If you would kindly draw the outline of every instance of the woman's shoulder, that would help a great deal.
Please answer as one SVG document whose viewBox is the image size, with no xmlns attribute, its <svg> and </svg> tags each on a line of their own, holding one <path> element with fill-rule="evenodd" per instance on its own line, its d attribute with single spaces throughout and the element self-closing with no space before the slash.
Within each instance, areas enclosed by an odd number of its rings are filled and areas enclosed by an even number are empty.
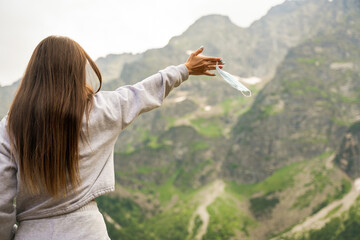
<svg viewBox="0 0 360 240">
<path fill-rule="evenodd" d="M 89 115 L 88 124 L 89 128 L 96 126 L 97 130 L 99 128 L 107 127 L 109 125 L 113 125 L 114 121 L 118 121 L 120 113 L 120 109 L 116 103 L 116 97 L 114 91 L 99 91 L 94 95 L 91 110 Z M 86 126 L 86 118 L 84 118 L 84 126 Z"/>
</svg>

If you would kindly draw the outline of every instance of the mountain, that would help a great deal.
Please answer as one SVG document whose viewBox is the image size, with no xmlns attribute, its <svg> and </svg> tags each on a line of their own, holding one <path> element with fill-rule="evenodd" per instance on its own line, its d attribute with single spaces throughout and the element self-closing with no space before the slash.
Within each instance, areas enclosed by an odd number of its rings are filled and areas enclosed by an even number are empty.
<svg viewBox="0 0 360 240">
<path fill-rule="evenodd" d="M 115 147 L 116 192 L 96 199 L 103 214 L 112 239 L 259 239 L 292 237 L 293 232 L 307 219 L 325 224 L 321 217 L 331 223 L 333 217 L 338 217 L 343 226 L 349 227 L 351 209 L 339 206 L 357 206 L 352 179 L 358 177 L 358 148 L 360 53 L 358 45 L 360 37 L 360 7 L 358 0 L 304 0 L 300 1 L 287 1 L 273 8 L 262 18 L 247 28 L 241 28 L 232 23 L 227 16 L 213 15 L 200 18 L 181 35 L 172 38 L 164 48 L 149 50 L 141 54 L 113 54 L 96 61 L 104 76 L 104 90 L 114 89 L 118 86 L 134 83 L 171 64 L 178 64 L 186 61 L 188 50 L 193 50 L 201 45 L 205 45 L 205 54 L 223 57 L 227 63 L 224 69 L 237 76 L 247 77 L 258 76 L 263 81 L 253 85 L 247 84 L 253 92 L 253 98 L 245 98 L 218 78 L 192 77 L 169 95 L 162 107 L 141 116 L 120 135 Z M 0 115 L 6 114 L 14 86 L 0 88 L 0 97 L 3 104 Z M 311 232 L 299 238 L 314 234 L 323 234 L 326 228 L 318 230 L 305 229 Z"/>
<path fill-rule="evenodd" d="M 358 26 L 359 22 L 359 3 L 354 1 L 353 12 L 337 24 L 331 25 L 328 30 L 320 33 L 313 38 L 290 50 L 272 81 L 267 84 L 257 96 L 255 102 L 247 113 L 240 117 L 232 132 L 234 143 L 225 164 L 230 167 L 225 168 L 225 175 L 230 175 L 238 181 L 243 181 L 251 183 L 260 181 L 274 170 L 293 162 L 309 159 L 329 150 L 335 150 L 339 143 L 339 139 L 343 136 L 349 125 L 359 119 L 359 80 L 360 54 L 358 44 L 360 34 Z"/>
<path fill-rule="evenodd" d="M 264 83 L 274 74 L 276 67 L 283 59 L 289 48 L 297 45 L 340 20 L 351 10 L 347 1 L 338 1 L 334 2 L 324 1 L 287 1 L 283 4 L 272 8 L 266 16 L 245 29 L 240 28 L 233 24 L 227 17 L 216 15 L 206 16 L 197 21 L 186 31 L 180 36 L 175 37 L 170 40 L 168 45 L 161 49 L 155 49 L 145 52 L 138 60 L 126 65 L 119 78 L 112 81 L 109 88 L 106 84 L 103 89 L 112 89 L 116 86 L 133 83 L 155 72 L 171 63 L 176 64 L 186 61 L 185 52 L 203 44 L 207 55 L 223 56 L 227 63 L 226 70 L 235 75 L 244 76 L 257 76 L 262 78 Z M 184 92 L 175 96 L 179 98 L 181 94 L 188 96 L 188 101 L 197 102 L 201 106 L 218 106 L 238 94 L 215 80 L 206 81 L 202 77 L 199 81 L 189 81 L 180 89 Z M 121 146 L 139 144 L 136 140 L 141 138 L 132 132 L 120 138 L 119 142 L 126 143 Z M 146 116 L 146 121 L 140 121 L 137 123 L 147 129 L 152 129 L 148 123 L 159 121 L 151 112 L 152 116 Z M 160 114 L 165 116 L 168 110 L 164 109 Z M 236 118 L 227 120 L 231 125 Z M 325 12 L 319 16 L 318 12 Z M 261 89 L 261 85 L 255 87 Z M 129 139 L 135 139 L 129 143 Z M 120 145 L 120 150 L 124 150 Z M 202 101 L 198 102 L 201 97 Z"/>
<path fill-rule="evenodd" d="M 272 192 L 263 192 L 257 201 L 261 207 L 259 212 L 265 211 L 268 204 L 272 207 L 271 220 L 266 219 L 253 235 L 255 240 L 269 237 L 268 232 L 276 233 L 276 226 L 291 226 L 307 216 L 311 219 L 317 219 L 317 224 L 327 221 L 331 224 L 342 222 L 346 226 L 357 218 L 347 216 L 355 211 L 357 190 L 351 190 L 346 183 L 350 177 L 357 178 L 359 170 L 357 150 L 357 137 L 359 113 L 360 50 L 357 44 L 360 38 L 359 19 L 359 3 L 354 1 L 348 16 L 320 32 L 312 38 L 291 49 L 279 67 L 274 77 L 259 93 L 249 111 L 240 116 L 232 131 L 232 146 L 223 165 L 223 175 L 226 179 L 241 183 L 235 188 L 242 192 L 243 182 L 257 184 L 277 175 L 280 169 L 288 169 L 289 174 L 294 174 L 290 181 L 311 180 L 300 185 L 290 184 L 291 188 L 296 188 L 296 192 L 289 192 L 289 185 Z M 328 239 L 330 225 L 320 231 L 310 230 L 308 239 Z M 316 164 L 319 168 L 299 168 L 291 173 L 289 167 L 306 162 Z M 336 176 L 341 178 L 336 181 L 345 183 L 331 190 L 326 190 Z M 349 176 L 343 176 L 333 167 L 332 162 L 338 164 Z M 293 228 L 299 231 L 309 231 L 305 223 Z M 275 239 L 302 239 L 302 234 L 297 238 L 290 234 L 289 238 L 280 237 Z M 268 228 L 266 235 L 256 234 L 264 228 Z M 250 198 L 250 203 L 256 203 L 257 195 Z M 345 207 L 354 204 L 355 209 L 349 210 Z M 341 216 L 334 223 L 329 219 Z M 340 140 L 344 138 L 339 151 Z M 279 217 L 279 211 L 285 212 Z M 286 217 L 286 222 L 282 221 Z M 320 238 L 321 233 L 324 238 Z"/>
<path fill-rule="evenodd" d="M 142 192 L 157 209 L 148 220 L 161 219 L 167 223 L 162 226 L 169 232 L 179 234 L 181 239 L 197 234 L 204 225 L 208 228 L 202 239 L 239 239 L 244 238 L 263 239 L 279 232 L 309 216 L 314 216 L 331 203 L 339 201 L 352 193 L 350 179 L 333 164 L 334 156 L 342 138 L 351 124 L 358 119 L 359 50 L 357 44 L 359 37 L 358 2 L 354 1 L 305 1 L 300 3 L 289 2 L 269 13 L 280 15 L 285 6 L 294 6 L 293 15 L 308 14 L 310 9 L 315 9 L 307 26 L 314 25 L 317 30 L 297 42 L 293 48 L 288 49 L 272 80 L 263 87 L 255 86 L 256 98 L 252 101 L 241 99 L 232 93 L 222 94 L 223 88 L 214 80 L 192 82 L 182 88 L 182 92 L 170 97 L 161 111 L 156 111 L 139 120 L 134 128 L 142 127 L 146 132 L 133 141 L 126 153 L 117 155 L 118 168 L 117 179 L 120 184 Z M 206 218 L 196 214 L 198 209 L 191 209 L 193 215 L 176 209 L 184 209 L 200 199 L 207 199 L 209 189 L 216 191 L 216 179 L 224 179 L 226 187 L 224 194 L 206 207 L 211 221 L 204 224 Z M 187 230 L 176 230 L 170 227 L 186 220 L 191 223 Z M 162 235 L 160 230 L 150 230 L 145 236 L 162 236 L 158 239 L 173 239 Z M 171 108 L 188 109 L 184 114 L 172 115 Z M 120 136 L 120 141 L 125 143 L 128 136 L 137 134 L 130 130 L 130 134 Z M 169 46 L 174 41 L 181 47 L 181 36 L 171 40 Z M 212 110 L 206 114 L 203 106 L 211 106 Z M 184 96 L 186 100 L 176 104 L 176 99 Z M 197 92 L 189 95 L 191 88 L 195 88 Z M 214 95 L 209 85 L 217 89 Z M 183 219 L 173 219 L 174 213 Z M 148 156 L 157 162 L 147 161 Z M 202 103 L 198 96 L 206 98 Z M 216 97 L 210 102 L 209 95 Z M 207 93 L 203 96 L 200 89 Z M 229 71 L 237 72 L 235 68 Z"/>
</svg>

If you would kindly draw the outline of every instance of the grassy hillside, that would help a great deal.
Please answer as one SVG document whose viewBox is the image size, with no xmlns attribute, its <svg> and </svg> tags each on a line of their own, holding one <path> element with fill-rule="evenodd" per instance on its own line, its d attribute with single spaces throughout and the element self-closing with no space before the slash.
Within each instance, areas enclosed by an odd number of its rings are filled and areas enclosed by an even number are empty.
<svg viewBox="0 0 360 240">
<path fill-rule="evenodd" d="M 113 195 L 100 197 L 98 200 L 100 209 L 116 222 L 118 228 L 105 217 L 112 239 L 140 239 L 193 239 L 200 230 L 204 222 L 198 214 L 197 209 L 206 203 L 206 210 L 210 216 L 206 228 L 206 232 L 202 235 L 202 239 L 263 239 L 271 236 L 295 224 L 303 218 L 315 214 L 324 207 L 335 200 L 340 199 L 350 191 L 351 184 L 346 175 L 331 164 L 333 153 L 324 153 L 315 158 L 292 164 L 276 171 L 263 181 L 255 184 L 240 184 L 220 180 L 224 185 L 222 190 L 218 180 L 211 181 L 198 187 L 188 185 L 194 177 L 199 177 L 198 171 L 203 171 L 207 165 L 212 165 L 211 160 L 199 165 L 194 164 L 193 168 L 186 170 L 179 168 L 173 172 L 165 169 L 147 169 L 139 166 L 132 174 L 128 173 L 126 177 L 121 175 L 121 181 L 135 181 L 134 186 L 128 189 L 121 189 Z M 154 183 L 141 176 L 155 172 L 160 178 L 159 183 Z M 205 200 L 212 197 L 211 203 Z M 169 174 L 169 177 L 163 177 L 165 173 Z M 131 175 L 138 175 L 133 179 Z"/>
<path fill-rule="evenodd" d="M 339 216 L 335 217 L 331 217 L 342 207 L 339 206 L 330 211 L 326 217 L 331 219 L 320 229 L 313 229 L 309 231 L 306 231 L 299 233 L 292 234 L 286 233 L 276 239 L 283 240 L 355 240 L 359 239 L 360 229 L 360 197 L 358 197 L 353 205 L 350 209 L 344 212 Z"/>
</svg>

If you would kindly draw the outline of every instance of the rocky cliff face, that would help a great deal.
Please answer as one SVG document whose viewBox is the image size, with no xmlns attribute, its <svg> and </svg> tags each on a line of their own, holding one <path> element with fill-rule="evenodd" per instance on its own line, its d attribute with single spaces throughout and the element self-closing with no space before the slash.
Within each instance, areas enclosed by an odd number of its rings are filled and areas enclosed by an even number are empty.
<svg viewBox="0 0 360 240">
<path fill-rule="evenodd" d="M 341 169 L 354 179 L 359 178 L 360 176 L 360 122 L 355 122 L 349 129 L 346 133 L 343 139 L 334 161 L 339 167 Z"/>
<path fill-rule="evenodd" d="M 224 175 L 229 174 L 235 178 L 248 182 L 255 182 L 260 180 L 276 169 L 288 163 L 312 158 L 328 149 L 335 149 L 348 126 L 359 118 L 359 106 L 360 56 L 358 45 L 360 34 L 358 26 L 359 19 L 356 8 L 349 16 L 312 39 L 290 50 L 272 81 L 268 83 L 258 95 L 251 109 L 240 118 L 233 132 L 234 145 L 229 152 L 229 157 L 226 162 L 227 166 L 232 166 Z M 354 8 L 359 5 L 355 4 Z"/>
</svg>

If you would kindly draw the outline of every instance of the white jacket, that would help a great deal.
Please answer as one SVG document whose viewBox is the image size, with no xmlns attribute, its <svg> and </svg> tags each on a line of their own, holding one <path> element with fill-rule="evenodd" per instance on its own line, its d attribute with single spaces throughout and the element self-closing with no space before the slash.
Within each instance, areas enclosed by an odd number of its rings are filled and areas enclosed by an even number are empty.
<svg viewBox="0 0 360 240">
<path fill-rule="evenodd" d="M 157 73 L 134 85 L 121 87 L 113 91 L 101 91 L 95 94 L 92 109 L 89 116 L 88 143 L 79 142 L 80 155 L 79 164 L 81 183 L 76 194 L 71 192 L 67 197 L 56 199 L 45 193 L 37 195 L 30 195 L 25 192 L 18 177 L 18 170 L 17 159 L 11 161 L 9 140 L 6 127 L 8 117 L 4 117 L 0 123 L 0 240 L 6 240 L 11 238 L 12 230 L 16 221 L 20 222 L 25 220 L 40 219 L 65 214 L 77 210 L 95 198 L 106 193 L 114 190 L 114 163 L 113 159 L 114 145 L 120 132 L 140 114 L 160 106 L 165 98 L 173 88 L 178 86 L 189 77 L 187 67 L 183 64 L 178 66 L 171 66 Z M 84 116 L 83 126 L 85 132 L 86 120 Z M 16 208 L 13 204 L 16 197 Z"/>
</svg>

